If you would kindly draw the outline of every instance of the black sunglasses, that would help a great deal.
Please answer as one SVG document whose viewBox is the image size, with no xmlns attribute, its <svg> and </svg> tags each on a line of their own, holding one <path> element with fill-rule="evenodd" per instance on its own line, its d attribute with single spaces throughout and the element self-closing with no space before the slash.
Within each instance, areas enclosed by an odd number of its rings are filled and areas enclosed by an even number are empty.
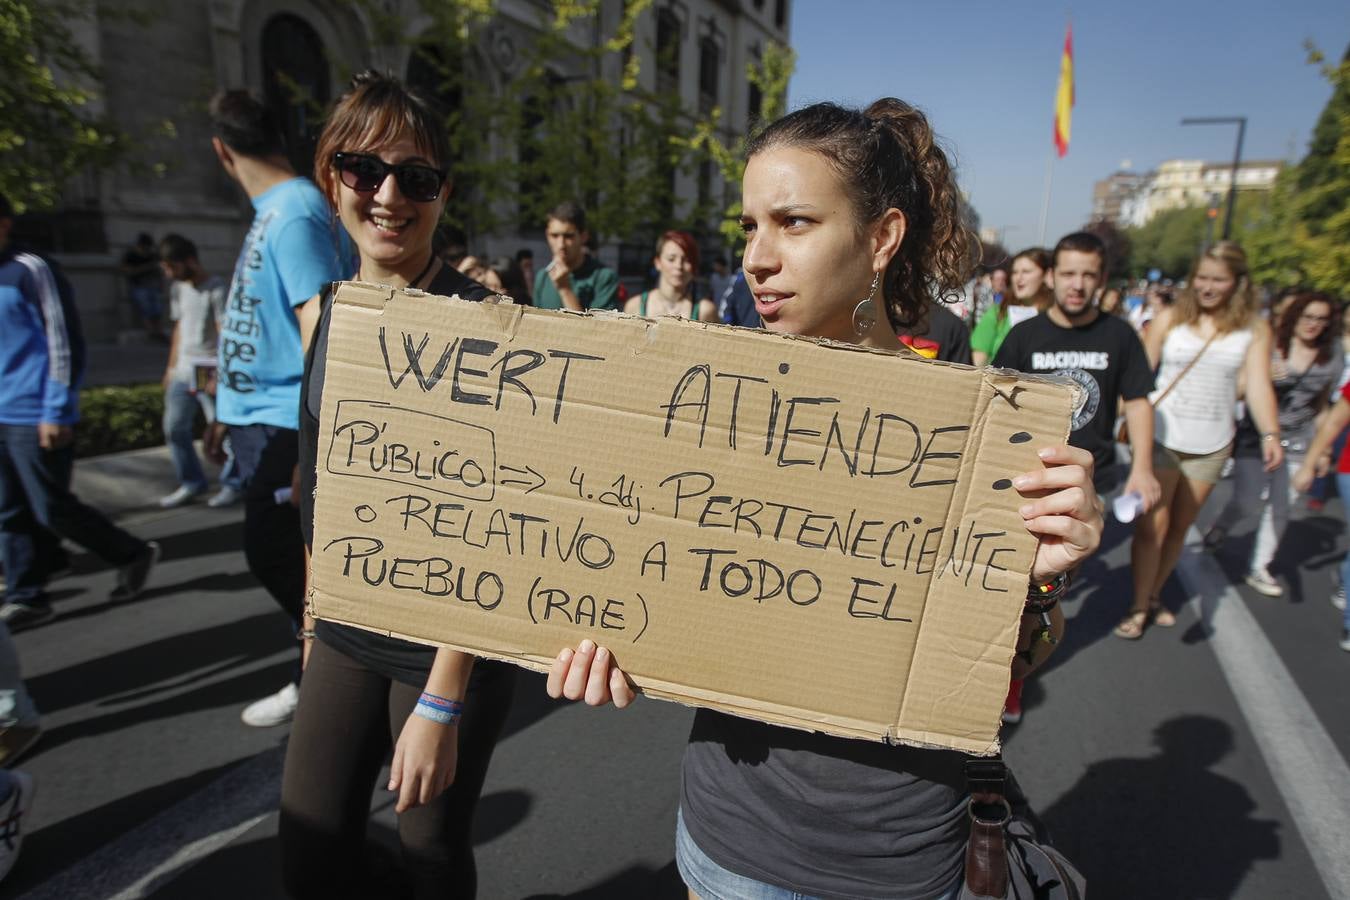
<svg viewBox="0 0 1350 900">
<path fill-rule="evenodd" d="M 446 177 L 445 172 L 424 164 L 414 163 L 388 164 L 377 156 L 361 153 L 336 152 L 333 156 L 333 165 L 338 170 L 342 183 L 352 190 L 362 193 L 377 191 L 391 172 L 394 176 L 400 192 L 414 202 L 432 202 L 438 199 Z"/>
</svg>

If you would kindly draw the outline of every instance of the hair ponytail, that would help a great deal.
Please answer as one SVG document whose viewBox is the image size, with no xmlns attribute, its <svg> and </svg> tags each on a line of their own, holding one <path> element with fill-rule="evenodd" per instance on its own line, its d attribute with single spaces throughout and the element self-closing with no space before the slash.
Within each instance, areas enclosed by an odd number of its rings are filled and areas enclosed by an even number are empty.
<svg viewBox="0 0 1350 900">
<path fill-rule="evenodd" d="M 887 313 L 894 327 L 912 327 L 922 319 L 927 299 L 951 297 L 962 289 L 974 264 L 975 241 L 962 216 L 961 201 L 950 164 L 922 111 L 896 98 L 882 98 L 863 110 L 845 108 L 833 103 L 818 103 L 793 112 L 770 124 L 750 142 L 748 157 L 772 147 L 793 146 L 816 151 L 835 169 L 851 199 L 859 228 L 878 221 L 888 208 L 896 208 L 906 216 L 906 231 L 901 246 L 887 267 L 882 282 Z"/>
</svg>

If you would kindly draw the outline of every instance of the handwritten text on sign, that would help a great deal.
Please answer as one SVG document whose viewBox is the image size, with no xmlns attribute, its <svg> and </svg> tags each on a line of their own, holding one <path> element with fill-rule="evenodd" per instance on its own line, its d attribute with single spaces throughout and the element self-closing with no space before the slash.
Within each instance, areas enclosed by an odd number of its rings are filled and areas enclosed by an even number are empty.
<svg viewBox="0 0 1350 900">
<path fill-rule="evenodd" d="M 1003 391 L 975 372 L 762 335 L 678 323 L 578 316 L 367 292 L 334 309 L 323 409 L 315 553 L 316 612 L 335 619 L 505 657 L 536 667 L 585 635 L 614 648 L 624 669 L 662 694 L 841 733 L 904 733 L 905 691 L 950 677 L 984 681 L 990 646 L 1008 641 L 1034 544 L 1021 526 L 1009 477 L 1035 464 L 1034 447 L 1061 439 L 1068 392 L 1048 384 Z M 919 672 L 926 634 L 946 640 L 954 673 Z"/>
</svg>

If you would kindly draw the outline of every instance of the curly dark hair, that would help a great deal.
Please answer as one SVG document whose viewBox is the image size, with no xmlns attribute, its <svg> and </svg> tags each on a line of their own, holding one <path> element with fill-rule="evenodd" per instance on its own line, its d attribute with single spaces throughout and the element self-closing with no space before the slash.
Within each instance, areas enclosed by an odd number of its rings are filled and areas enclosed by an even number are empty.
<svg viewBox="0 0 1350 900">
<path fill-rule="evenodd" d="M 1333 298 L 1326 293 L 1309 291 L 1296 291 L 1285 310 L 1280 317 L 1275 330 L 1275 343 L 1282 357 L 1288 357 L 1297 323 L 1307 307 L 1313 303 L 1323 303 L 1328 306 L 1331 319 L 1316 341 L 1317 354 L 1315 360 L 1317 364 L 1324 364 L 1330 359 L 1340 335 L 1340 308 Z"/>
<path fill-rule="evenodd" d="M 955 296 L 963 287 L 974 267 L 979 245 L 963 220 L 961 201 L 950 164 L 922 111 L 899 99 L 883 97 L 862 110 L 820 102 L 784 116 L 764 128 L 751 140 L 746 157 L 777 147 L 795 147 L 818 152 L 838 174 L 851 201 L 859 229 L 879 220 L 888 208 L 898 209 L 906 216 L 907 228 L 901 247 L 885 270 L 882 287 L 889 319 L 895 328 L 912 328 L 922 321 L 928 298 Z"/>
</svg>

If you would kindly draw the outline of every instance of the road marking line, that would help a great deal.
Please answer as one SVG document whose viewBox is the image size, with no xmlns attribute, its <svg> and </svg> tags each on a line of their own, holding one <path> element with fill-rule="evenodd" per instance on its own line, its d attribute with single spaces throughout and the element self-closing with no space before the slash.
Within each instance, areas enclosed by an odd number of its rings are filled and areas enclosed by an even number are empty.
<svg viewBox="0 0 1350 900">
<path fill-rule="evenodd" d="M 1199 532 L 1193 527 L 1177 568 L 1224 675 L 1327 890 L 1332 897 L 1350 897 L 1350 855 L 1345 852 L 1345 835 L 1350 832 L 1350 768 L 1265 634 L 1217 563 L 1203 551 Z"/>
<path fill-rule="evenodd" d="M 20 900 L 67 900 L 72 897 L 93 897 L 92 886 L 100 886 L 99 896 L 111 900 L 141 900 L 171 881 L 173 877 L 195 862 L 224 847 L 277 809 L 285 745 L 263 751 L 163 812 L 21 896 Z"/>
</svg>

